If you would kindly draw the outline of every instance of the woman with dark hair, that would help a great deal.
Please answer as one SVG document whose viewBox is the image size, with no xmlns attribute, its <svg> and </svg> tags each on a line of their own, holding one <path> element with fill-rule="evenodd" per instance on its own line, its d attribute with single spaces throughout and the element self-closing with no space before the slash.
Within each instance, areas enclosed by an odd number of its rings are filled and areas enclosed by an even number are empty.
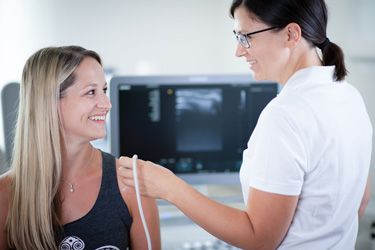
<svg viewBox="0 0 375 250">
<path fill-rule="evenodd" d="M 265 80 L 278 82 L 284 85 L 280 94 L 270 102 L 262 112 L 244 153 L 240 176 L 246 210 L 240 210 L 217 203 L 201 194 L 166 169 L 150 162 L 138 161 L 139 180 L 143 195 L 167 200 L 175 205 L 199 225 L 218 238 L 240 248 L 247 249 L 354 249 L 358 228 L 358 223 L 369 201 L 369 171 L 372 142 L 372 127 L 363 100 L 356 89 L 345 81 L 346 71 L 342 50 L 328 39 L 326 32 L 327 22 L 327 9 L 324 0 L 234 0 L 230 12 L 234 19 L 235 35 L 238 41 L 236 56 L 245 58 L 254 74 L 254 79 L 258 81 Z M 133 186 L 131 158 L 120 158 L 120 173 L 126 185 Z M 318 53 L 318 48 L 322 53 L 322 59 Z"/>
</svg>

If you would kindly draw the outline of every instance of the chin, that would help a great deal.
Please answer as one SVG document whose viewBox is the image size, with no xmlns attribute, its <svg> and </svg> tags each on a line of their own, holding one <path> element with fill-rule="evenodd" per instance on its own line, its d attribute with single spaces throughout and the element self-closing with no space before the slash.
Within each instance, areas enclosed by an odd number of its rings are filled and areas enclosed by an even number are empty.
<svg viewBox="0 0 375 250">
<path fill-rule="evenodd" d="M 106 134 L 107 133 L 102 133 L 104 134 L 99 134 L 92 137 L 91 140 L 92 141 L 99 140 L 105 138 Z"/>
<path fill-rule="evenodd" d="M 264 81 L 265 79 L 265 77 L 259 74 L 255 73 L 253 75 L 253 79 L 256 81 L 261 82 L 259 81 Z"/>
</svg>

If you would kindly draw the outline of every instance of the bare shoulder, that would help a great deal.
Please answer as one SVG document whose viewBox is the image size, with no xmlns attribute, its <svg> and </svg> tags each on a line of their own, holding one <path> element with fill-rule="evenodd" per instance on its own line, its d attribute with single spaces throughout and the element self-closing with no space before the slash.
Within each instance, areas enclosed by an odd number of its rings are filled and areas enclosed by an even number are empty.
<svg viewBox="0 0 375 250">
<path fill-rule="evenodd" d="M 125 203 L 126 203 L 129 209 L 131 216 L 133 211 L 134 212 L 138 213 L 138 207 L 137 203 L 136 192 L 134 188 L 132 187 L 127 186 L 122 183 L 121 178 L 122 177 L 118 176 L 118 183 L 120 191 Z M 158 207 L 157 206 L 156 201 L 153 199 L 141 196 L 141 198 L 142 206 L 145 211 L 149 210 L 153 210 Z M 117 172 L 120 166 L 119 161 L 116 157 L 116 170 Z"/>
<path fill-rule="evenodd" d="M 10 188 L 11 180 L 9 172 L 6 173 L 0 176 L 0 223 L 3 218 L 3 216 L 1 215 L 7 214 L 8 209 L 9 197 Z"/>
<path fill-rule="evenodd" d="M 136 196 L 135 189 L 124 185 L 121 180 L 121 177 L 118 175 L 117 174 L 119 188 L 121 193 L 124 200 L 127 204 L 128 206 L 131 205 L 136 202 Z M 119 161 L 116 157 L 116 172 L 117 172 L 120 166 Z"/>
<path fill-rule="evenodd" d="M 6 243 L 7 241 L 6 240 L 7 236 L 5 228 L 6 219 L 8 214 L 9 196 L 9 195 L 11 180 L 9 173 L 6 173 L 0 176 L 0 249 L 8 249 L 8 247 Z"/>
<path fill-rule="evenodd" d="M 10 174 L 11 173 L 7 172 L 2 175 L 0 175 L 0 201 L 4 196 L 8 197 L 9 195 L 9 190 L 11 182 L 11 179 Z"/>
</svg>

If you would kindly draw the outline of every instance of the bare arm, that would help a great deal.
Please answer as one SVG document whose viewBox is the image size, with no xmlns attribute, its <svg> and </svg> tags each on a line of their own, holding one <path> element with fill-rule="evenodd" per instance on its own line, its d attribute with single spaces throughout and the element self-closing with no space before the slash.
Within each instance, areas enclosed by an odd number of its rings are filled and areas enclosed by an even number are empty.
<svg viewBox="0 0 375 250">
<path fill-rule="evenodd" d="M 154 198 L 160 198 L 168 201 L 175 205 L 184 213 L 204 229 L 216 237 L 230 244 L 243 249 L 275 249 L 280 244 L 286 233 L 291 223 L 298 200 L 298 196 L 287 196 L 268 193 L 250 188 L 248 203 L 246 211 L 239 210 L 219 203 L 203 195 L 183 181 L 175 176 L 172 172 L 162 167 L 149 162 L 139 160 L 137 164 L 139 173 L 138 177 L 140 185 L 141 194 Z M 122 181 L 125 185 L 134 186 L 133 175 L 131 168 L 131 158 L 121 158 L 120 160 L 122 167 L 118 173 L 123 177 Z"/>
<path fill-rule="evenodd" d="M 5 226 L 6 220 L 8 214 L 9 194 L 9 183 L 8 179 L 6 175 L 2 175 L 1 177 L 0 175 L 0 250 L 8 250 L 10 249 L 7 243 L 7 234 Z"/>
<path fill-rule="evenodd" d="M 364 194 L 362 199 L 358 213 L 359 221 L 363 215 L 368 204 L 370 199 L 370 175 L 368 175 L 367 181 Z"/>
<path fill-rule="evenodd" d="M 132 223 L 130 231 L 130 249 L 135 250 L 143 250 L 148 248 L 147 240 L 143 225 L 138 207 L 135 190 L 131 188 L 122 185 L 119 178 L 119 184 L 123 198 L 127 205 L 132 219 Z M 146 222 L 150 237 L 153 250 L 161 250 L 160 224 L 159 215 L 157 204 L 154 199 L 145 197 L 141 197 L 142 207 Z"/>
<path fill-rule="evenodd" d="M 142 197 L 141 199 L 143 211 L 148 229 L 153 250 L 160 250 L 161 248 L 160 226 L 159 215 L 157 205 L 155 200 L 147 197 Z M 135 199 L 132 201 L 131 210 L 132 218 L 133 220 L 130 232 L 130 249 L 135 250 L 139 249 L 140 250 L 148 249 L 147 244 L 147 240 L 143 225 L 138 208 L 137 204 Z M 135 193 L 134 190 L 130 190 L 134 193 L 132 196 L 135 197 Z"/>
</svg>

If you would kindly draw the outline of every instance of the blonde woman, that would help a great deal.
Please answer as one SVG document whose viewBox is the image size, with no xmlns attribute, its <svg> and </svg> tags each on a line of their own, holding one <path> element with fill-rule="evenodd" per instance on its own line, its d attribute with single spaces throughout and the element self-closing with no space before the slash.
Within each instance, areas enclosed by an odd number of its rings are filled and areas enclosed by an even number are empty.
<svg viewBox="0 0 375 250">
<path fill-rule="evenodd" d="M 12 163 L 9 171 L 0 177 L 0 249 L 26 249 L 30 250 L 53 249 L 128 249 L 147 249 L 147 242 L 137 205 L 134 191 L 119 184 L 117 175 L 118 161 L 111 155 L 94 148 L 89 141 L 105 137 L 106 133 L 106 116 L 111 108 L 111 104 L 106 94 L 107 86 L 102 67 L 101 59 L 97 53 L 77 46 L 53 47 L 41 49 L 31 56 L 24 67 L 20 95 L 19 114 L 17 123 Z M 154 199 L 142 198 L 142 203 L 151 238 L 153 249 L 160 249 L 160 231 L 157 204 Z"/>
</svg>

